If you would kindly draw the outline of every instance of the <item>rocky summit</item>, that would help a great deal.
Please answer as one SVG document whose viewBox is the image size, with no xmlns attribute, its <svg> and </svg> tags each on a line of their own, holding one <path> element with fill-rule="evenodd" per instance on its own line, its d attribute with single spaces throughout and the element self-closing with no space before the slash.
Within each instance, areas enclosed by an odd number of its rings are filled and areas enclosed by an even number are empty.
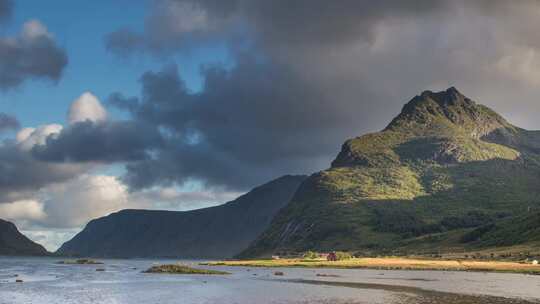
<svg viewBox="0 0 540 304">
<path fill-rule="evenodd" d="M 507 228 L 519 219 L 525 218 L 536 227 L 520 227 L 523 234 L 540 227 L 534 214 L 540 207 L 540 132 L 527 130 L 514 126 L 494 111 L 471 100 L 452 87 L 442 92 L 426 91 L 410 100 L 384 130 L 347 140 L 330 168 L 309 177 L 300 187 L 288 205 L 278 213 L 267 230 L 240 256 L 249 257 L 314 250 L 324 251 L 343 250 L 363 252 L 421 254 L 432 252 L 473 250 L 500 244 L 510 246 L 523 244 L 534 245 L 534 238 L 515 237 L 515 229 Z"/>
</svg>

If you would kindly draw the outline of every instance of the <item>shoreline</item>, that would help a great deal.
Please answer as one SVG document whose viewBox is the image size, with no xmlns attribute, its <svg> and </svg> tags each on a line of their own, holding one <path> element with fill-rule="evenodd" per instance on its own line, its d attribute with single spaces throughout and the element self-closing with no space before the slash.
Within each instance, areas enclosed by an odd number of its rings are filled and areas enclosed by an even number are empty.
<svg viewBox="0 0 540 304">
<path fill-rule="evenodd" d="M 407 304 L 430 304 L 434 303 L 447 304 L 538 304 L 540 301 L 517 298 L 509 298 L 496 296 L 486 295 L 462 294 L 449 292 L 430 290 L 417 287 L 397 285 L 390 285 L 370 283 L 352 282 L 326 281 L 299 279 L 292 279 L 288 280 L 279 280 L 284 282 L 317 285 L 354 288 L 363 289 L 382 290 L 400 294 L 402 298 L 400 303 Z"/>
<path fill-rule="evenodd" d="M 202 263 L 199 265 L 210 266 L 256 267 L 295 268 L 325 268 L 350 269 L 400 270 L 453 271 L 511 273 L 535 275 L 540 275 L 540 265 L 536 265 L 513 262 L 491 261 L 474 261 L 452 260 L 440 260 L 412 258 L 405 258 L 386 257 L 382 258 L 355 258 L 347 260 L 329 262 L 325 260 L 285 259 L 273 260 L 239 260 L 221 261 Z"/>
</svg>

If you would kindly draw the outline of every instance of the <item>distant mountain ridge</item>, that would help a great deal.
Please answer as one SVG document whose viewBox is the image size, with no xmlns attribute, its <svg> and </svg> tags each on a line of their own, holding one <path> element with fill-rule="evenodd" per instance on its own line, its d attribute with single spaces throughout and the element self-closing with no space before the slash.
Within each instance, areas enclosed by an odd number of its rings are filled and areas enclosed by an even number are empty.
<svg viewBox="0 0 540 304">
<path fill-rule="evenodd" d="M 484 226 L 499 223 L 497 231 L 503 231 L 501 225 L 515 217 L 524 216 L 530 208 L 540 208 L 540 132 L 524 130 L 511 124 L 494 111 L 471 100 L 453 87 L 441 92 L 426 91 L 410 100 L 384 130 L 347 140 L 329 169 L 314 174 L 302 184 L 290 203 L 280 211 L 268 229 L 246 250 L 238 257 L 248 257 L 311 250 L 345 250 L 365 252 L 393 252 L 414 253 L 440 250 L 447 251 L 479 248 L 489 243 L 466 239 L 465 234 Z"/>
<path fill-rule="evenodd" d="M 40 256 L 48 254 L 47 250 L 42 246 L 32 241 L 22 234 L 13 223 L 0 219 L 0 255 L 33 256 Z"/>
<path fill-rule="evenodd" d="M 231 257 L 247 247 L 269 224 L 276 213 L 289 202 L 300 183 L 304 181 L 307 176 L 284 176 L 254 189 L 246 194 L 231 202 L 219 206 L 183 212 L 142 210 L 124 210 L 89 222 L 85 228 L 72 239 L 62 245 L 56 254 L 96 257 L 117 257 L 127 258 L 140 257 L 203 258 L 224 258 Z"/>
</svg>

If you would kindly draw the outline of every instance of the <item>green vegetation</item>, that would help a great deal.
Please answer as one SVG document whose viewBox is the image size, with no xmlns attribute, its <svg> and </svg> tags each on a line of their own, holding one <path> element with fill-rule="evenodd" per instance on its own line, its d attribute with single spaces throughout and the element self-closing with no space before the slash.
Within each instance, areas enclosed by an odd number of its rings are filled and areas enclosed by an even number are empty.
<svg viewBox="0 0 540 304">
<path fill-rule="evenodd" d="M 305 252 L 309 250 L 327 252 L 338 250 L 371 254 L 417 254 L 421 252 L 457 252 L 472 251 L 490 247 L 519 245 L 538 239 L 535 229 L 524 234 L 525 227 L 504 228 L 521 219 L 530 210 L 540 210 L 540 133 L 528 131 L 515 127 L 491 110 L 468 99 L 454 89 L 438 93 L 426 92 L 410 101 L 385 130 L 355 138 L 346 142 L 330 169 L 314 174 L 302 185 L 288 205 L 280 211 L 267 231 L 249 248 L 241 254 L 241 258 L 268 255 L 274 252 Z"/>
<path fill-rule="evenodd" d="M 188 266 L 179 264 L 168 264 L 164 265 L 153 266 L 143 273 L 154 273 L 177 274 L 183 274 L 204 275 L 226 275 L 230 273 L 221 271 L 202 269 L 192 268 Z"/>
<path fill-rule="evenodd" d="M 337 262 L 338 261 L 343 261 L 352 259 L 353 257 L 350 253 L 341 251 L 336 251 L 338 252 L 335 252 Z"/>
<path fill-rule="evenodd" d="M 531 242 L 540 242 L 540 212 L 532 212 L 532 213 L 517 217 L 499 221 L 481 226 L 469 232 L 462 237 L 462 242 L 473 242 L 481 247 L 511 246 Z"/>
<path fill-rule="evenodd" d="M 486 261 L 471 261 L 459 260 L 427 259 L 402 258 L 394 257 L 386 257 L 384 258 L 354 258 L 337 261 L 327 261 L 323 260 L 315 261 L 308 261 L 300 259 L 260 260 L 249 260 L 223 261 L 208 263 L 205 265 L 220 266 L 264 267 L 292 267 L 315 268 L 334 268 L 357 269 L 405 270 L 430 270 L 453 271 L 505 272 L 510 273 L 522 273 L 540 275 L 540 266 L 529 263 L 506 262 L 494 261 L 490 260 Z"/>
<path fill-rule="evenodd" d="M 303 259 L 317 259 L 321 256 L 319 254 L 313 251 L 309 251 L 305 253 L 303 257 L 305 258 Z"/>
</svg>

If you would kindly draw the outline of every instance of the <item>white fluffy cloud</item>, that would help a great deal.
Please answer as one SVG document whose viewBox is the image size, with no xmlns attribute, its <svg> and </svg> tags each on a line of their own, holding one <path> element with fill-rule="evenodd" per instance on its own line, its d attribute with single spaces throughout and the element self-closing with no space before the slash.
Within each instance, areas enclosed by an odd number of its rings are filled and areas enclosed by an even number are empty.
<svg viewBox="0 0 540 304">
<path fill-rule="evenodd" d="M 46 218 L 46 215 L 44 211 L 44 207 L 42 203 L 35 200 L 22 200 L 8 203 L 0 204 L 0 213 L 2 218 L 24 220 L 42 220 Z"/>
<path fill-rule="evenodd" d="M 202 189 L 194 189 L 187 191 L 179 189 L 175 187 L 166 187 L 162 188 L 158 187 L 153 189 L 130 193 L 129 199 L 132 204 L 144 209 L 157 209 L 182 211 L 208 207 L 221 203 L 233 200 L 243 193 L 238 192 L 230 192 L 219 189 L 208 190 Z"/>
<path fill-rule="evenodd" d="M 44 201 L 47 218 L 44 224 L 48 226 L 59 228 L 71 228 L 85 225 L 88 221 L 94 218 L 103 216 L 115 211 L 128 207 L 128 194 L 125 186 L 114 176 L 98 175 L 90 175 L 84 174 L 68 182 L 62 184 L 52 185 L 46 189 L 44 194 L 46 198 Z"/>
<path fill-rule="evenodd" d="M 83 122 L 87 120 L 94 122 L 101 122 L 107 120 L 107 112 L 99 100 L 96 96 L 89 92 L 85 92 L 72 103 L 68 112 L 68 122 L 71 124 L 79 122 Z"/>
<path fill-rule="evenodd" d="M 40 21 L 36 20 L 30 20 L 23 25 L 22 33 L 21 38 L 22 36 L 22 39 L 30 40 L 42 37 L 51 38 L 52 38 L 52 35 L 48 30 Z"/>
<path fill-rule="evenodd" d="M 16 140 L 18 144 L 19 148 L 25 151 L 30 151 L 34 145 L 41 145 L 45 144 L 47 137 L 55 134 L 59 134 L 63 127 L 62 125 L 56 124 L 51 124 L 47 125 L 40 126 L 36 128 L 24 128 L 19 131 L 16 136 Z"/>
</svg>

